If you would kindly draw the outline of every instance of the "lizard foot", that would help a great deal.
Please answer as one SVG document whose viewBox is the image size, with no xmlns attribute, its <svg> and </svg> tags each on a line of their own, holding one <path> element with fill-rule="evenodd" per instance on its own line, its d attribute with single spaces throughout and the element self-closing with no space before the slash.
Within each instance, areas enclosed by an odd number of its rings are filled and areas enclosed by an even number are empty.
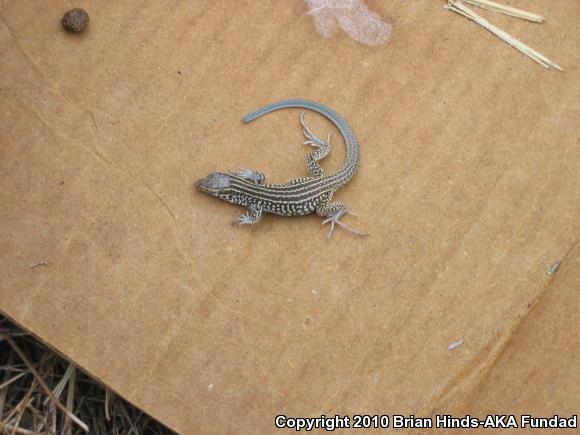
<svg viewBox="0 0 580 435">
<path fill-rule="evenodd" d="M 305 111 L 303 111 L 300 116 L 300 121 L 303 128 L 303 133 L 307 140 L 303 143 L 306 145 L 310 145 L 317 148 L 326 148 L 330 146 L 329 142 L 330 138 L 330 131 L 328 135 L 326 142 L 319 138 L 310 130 L 306 124 L 304 119 Z"/>
<path fill-rule="evenodd" d="M 262 208 L 258 205 L 251 205 L 247 208 L 249 208 L 249 213 L 244 214 L 240 216 L 234 223 L 240 225 L 252 225 L 257 223 L 261 219 L 263 212 Z"/>
<path fill-rule="evenodd" d="M 234 223 L 241 226 L 242 225 L 247 225 L 245 224 L 251 225 L 256 223 L 256 220 L 251 216 L 252 215 L 248 213 L 240 216 L 238 218 Z"/>
<path fill-rule="evenodd" d="M 336 224 L 342 227 L 348 231 L 356 235 L 363 236 L 368 236 L 368 234 L 359 231 L 350 227 L 344 223 L 340 221 L 340 218 L 348 213 L 350 214 L 357 215 L 354 213 L 349 211 L 345 208 L 341 208 L 335 213 L 330 216 L 322 222 L 322 226 L 330 222 L 330 228 L 328 236 L 329 241 L 331 238 Z"/>
<path fill-rule="evenodd" d="M 244 168 L 239 170 L 233 174 L 241 178 L 252 182 L 256 184 L 260 185 L 265 183 L 265 176 L 263 173 Z"/>
</svg>

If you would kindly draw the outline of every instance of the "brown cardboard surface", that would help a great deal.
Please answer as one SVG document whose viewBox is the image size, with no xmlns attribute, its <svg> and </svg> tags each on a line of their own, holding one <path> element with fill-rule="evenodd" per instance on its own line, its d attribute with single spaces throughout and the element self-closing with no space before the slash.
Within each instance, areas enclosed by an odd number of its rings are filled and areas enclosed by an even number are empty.
<svg viewBox="0 0 580 435">
<path fill-rule="evenodd" d="M 526 314 L 515 319 L 511 327 L 507 328 L 491 347 L 462 372 L 439 399 L 431 411 L 440 414 L 484 416 L 488 414 L 551 416 L 555 415 L 570 416 L 578 413 L 578 397 L 580 390 L 580 366 L 576 360 L 580 345 L 577 325 L 580 320 L 578 310 L 580 279 L 578 272 L 580 262 L 577 246 L 575 252 L 569 257 L 570 261 L 557 278 L 540 296 L 527 303 L 530 309 Z M 557 432 L 563 429 L 542 429 L 542 433 Z M 482 429 L 478 432 L 485 433 L 490 429 Z M 522 433 L 530 432 L 529 428 Z"/>
<path fill-rule="evenodd" d="M 580 68 L 577 2 L 522 0 L 509 3 L 547 16 L 543 26 L 482 12 L 498 25 L 563 66 L 566 73 L 548 72 L 472 23 L 443 9 L 441 1 L 368 1 L 368 6 L 390 20 L 395 28 L 389 46 L 368 48 L 340 33 L 328 40 L 317 35 L 303 1 L 259 2 L 230 0 L 179 2 L 3 2 L 0 11 L 0 140 L 0 309 L 141 408 L 183 433 L 273 433 L 275 415 L 304 416 L 365 413 L 430 415 L 437 412 L 507 412 L 570 413 L 579 410 L 578 341 L 578 237 L 580 229 L 579 164 Z M 213 171 L 247 167 L 264 171 L 272 183 L 306 175 L 297 110 L 279 112 L 243 126 L 241 115 L 282 98 L 308 98 L 330 106 L 349 120 L 361 143 L 361 170 L 336 196 L 361 215 L 351 223 L 371 234 L 364 239 L 339 231 L 330 243 L 318 217 L 286 218 L 268 216 L 253 228 L 235 228 L 230 222 L 243 211 L 194 191 L 190 182 Z M 88 31 L 80 35 L 64 34 L 58 21 L 67 7 L 86 7 L 91 19 Z M 341 165 L 345 148 L 333 129 L 333 151 L 323 166 L 329 171 Z M 307 116 L 313 130 L 325 134 L 330 124 L 313 114 Z M 566 257 L 556 277 L 546 275 L 543 264 Z M 460 338 L 464 344 L 450 351 L 447 346 Z M 48 266 L 28 267 L 46 258 Z"/>
</svg>

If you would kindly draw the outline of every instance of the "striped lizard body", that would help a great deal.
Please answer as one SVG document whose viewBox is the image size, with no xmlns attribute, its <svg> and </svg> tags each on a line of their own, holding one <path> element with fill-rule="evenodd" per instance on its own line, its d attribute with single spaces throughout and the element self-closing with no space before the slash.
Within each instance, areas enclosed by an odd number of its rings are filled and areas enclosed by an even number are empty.
<svg viewBox="0 0 580 435">
<path fill-rule="evenodd" d="M 273 103 L 247 115 L 242 119 L 247 123 L 268 113 L 285 108 L 300 108 L 312 110 L 326 117 L 339 129 L 346 143 L 346 160 L 342 168 L 335 173 L 327 175 L 318 163 L 331 152 L 329 141 L 320 139 L 305 124 L 303 111 L 300 117 L 303 133 L 307 140 L 303 143 L 313 146 L 315 150 L 305 159 L 312 176 L 292 180 L 284 184 L 266 184 L 264 174 L 253 170 L 244 169 L 237 172 L 214 172 L 194 183 L 201 191 L 231 203 L 247 207 L 249 212 L 239 217 L 238 224 L 256 224 L 265 212 L 285 216 L 307 215 L 314 212 L 325 218 L 323 224 L 330 223 L 329 239 L 333 234 L 335 223 L 356 234 L 365 235 L 340 222 L 340 218 L 349 212 L 343 202 L 332 202 L 333 194 L 353 177 L 359 165 L 359 145 L 354 133 L 346 121 L 338 114 L 322 104 L 300 99 L 292 99 Z"/>
</svg>

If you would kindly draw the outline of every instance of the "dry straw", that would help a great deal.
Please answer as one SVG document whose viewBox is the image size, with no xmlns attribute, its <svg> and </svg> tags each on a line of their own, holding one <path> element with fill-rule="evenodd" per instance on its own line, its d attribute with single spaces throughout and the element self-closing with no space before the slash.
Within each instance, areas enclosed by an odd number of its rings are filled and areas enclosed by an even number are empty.
<svg viewBox="0 0 580 435">
<path fill-rule="evenodd" d="M 90 434 L 99 435 L 111 434 L 124 435 L 145 433 L 155 435 L 168 435 L 174 433 L 112 393 L 73 364 L 55 354 L 11 323 L 0 314 L 0 434 L 35 434 L 84 435 L 88 430 Z"/>
<path fill-rule="evenodd" d="M 530 58 L 546 68 L 556 69 L 560 71 L 565 71 L 560 66 L 525 44 L 514 38 L 496 26 L 490 23 L 463 4 L 465 2 L 479 6 L 509 15 L 538 22 L 542 22 L 544 18 L 538 15 L 529 13 L 521 10 L 497 4 L 493 2 L 478 0 L 448 0 L 448 4 L 444 7 L 475 22 L 489 31 Z"/>
<path fill-rule="evenodd" d="M 543 16 L 529 12 L 516 8 L 487 0 L 460 0 L 464 3 L 467 3 L 485 9 L 522 19 L 539 23 L 542 23 L 546 20 Z"/>
</svg>

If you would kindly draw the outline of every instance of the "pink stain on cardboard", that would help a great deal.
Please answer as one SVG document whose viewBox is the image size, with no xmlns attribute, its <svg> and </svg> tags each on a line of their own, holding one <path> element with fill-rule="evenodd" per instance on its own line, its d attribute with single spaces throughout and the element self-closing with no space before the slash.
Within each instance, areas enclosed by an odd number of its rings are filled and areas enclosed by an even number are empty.
<svg viewBox="0 0 580 435">
<path fill-rule="evenodd" d="M 392 26 L 382 20 L 378 14 L 368 9 L 363 0 L 305 0 L 309 8 L 309 14 L 313 16 L 316 28 L 323 36 L 328 38 L 334 34 L 338 28 L 342 28 L 351 38 L 361 43 L 371 46 L 375 46 L 386 43 L 390 36 L 392 30 Z"/>
</svg>

